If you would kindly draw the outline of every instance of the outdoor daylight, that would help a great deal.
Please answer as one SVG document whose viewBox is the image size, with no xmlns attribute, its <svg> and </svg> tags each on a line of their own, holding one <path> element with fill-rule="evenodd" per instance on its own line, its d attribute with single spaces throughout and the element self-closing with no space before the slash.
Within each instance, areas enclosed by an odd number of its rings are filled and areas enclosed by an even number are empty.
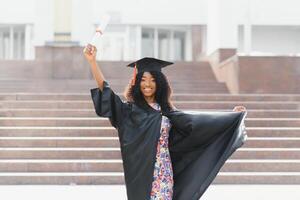
<svg viewBox="0 0 300 200">
<path fill-rule="evenodd" d="M 0 200 L 233 200 L 300 200 L 300 0 L 84 0 L 0 0 Z"/>
</svg>

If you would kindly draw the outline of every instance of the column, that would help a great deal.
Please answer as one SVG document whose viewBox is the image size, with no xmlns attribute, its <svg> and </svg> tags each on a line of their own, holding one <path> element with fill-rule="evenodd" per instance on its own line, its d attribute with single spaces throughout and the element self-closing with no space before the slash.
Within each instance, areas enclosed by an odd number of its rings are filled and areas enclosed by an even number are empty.
<svg viewBox="0 0 300 200">
<path fill-rule="evenodd" d="M 142 45 L 142 28 L 139 24 L 137 27 L 136 25 L 136 34 L 137 32 L 136 37 L 136 52 L 135 59 L 139 59 L 141 57 Z"/>
<path fill-rule="evenodd" d="M 8 59 L 13 59 L 14 57 L 14 37 L 13 26 L 10 26 L 9 31 L 9 54 Z"/>
<path fill-rule="evenodd" d="M 251 11 L 251 0 L 247 0 L 247 7 L 246 20 L 244 26 L 244 51 L 246 54 L 250 54 L 252 49 L 252 28 Z"/>
<path fill-rule="evenodd" d="M 154 30 L 154 57 L 158 58 L 159 57 L 158 53 L 159 55 L 158 47 L 159 49 L 159 43 L 158 45 L 159 41 L 158 43 L 159 39 L 158 34 L 158 28 L 155 27 Z"/>
<path fill-rule="evenodd" d="M 169 46 L 169 60 L 174 60 L 174 56 L 175 58 L 174 53 L 175 55 L 174 48 L 174 30 L 172 30 L 170 31 Z"/>
<path fill-rule="evenodd" d="M 4 46 L 3 37 L 3 33 L 0 28 L 0 59 L 4 59 Z"/>
<path fill-rule="evenodd" d="M 61 41 L 66 42 L 71 41 L 72 18 L 72 0 L 55 0 L 54 3 L 54 40 L 57 42 Z"/>
<path fill-rule="evenodd" d="M 82 46 L 85 46 L 92 38 L 95 32 L 97 22 L 98 24 L 102 13 L 95 13 L 95 20 L 93 17 L 93 8 L 94 4 L 92 0 L 72 0 L 72 24 L 71 39 L 76 45 L 76 43 Z"/>
<path fill-rule="evenodd" d="M 235 14 L 236 13 L 235 0 L 208 0 L 208 12 L 207 35 L 207 54 L 209 55 L 218 49 L 222 48 L 223 49 L 236 49 L 238 42 L 238 31 L 237 20 Z"/>
<path fill-rule="evenodd" d="M 27 60 L 34 59 L 34 50 L 32 40 L 32 30 L 33 32 L 32 25 L 30 24 L 26 24 L 25 27 L 25 50 L 24 48 L 25 52 L 24 51 L 25 55 L 25 59 Z"/>
<path fill-rule="evenodd" d="M 185 53 L 183 60 L 186 61 L 191 61 L 193 60 L 192 45 L 192 35 L 191 26 L 187 29 L 186 33 L 185 42 L 185 48 L 184 46 L 185 50 L 184 49 Z"/>
</svg>

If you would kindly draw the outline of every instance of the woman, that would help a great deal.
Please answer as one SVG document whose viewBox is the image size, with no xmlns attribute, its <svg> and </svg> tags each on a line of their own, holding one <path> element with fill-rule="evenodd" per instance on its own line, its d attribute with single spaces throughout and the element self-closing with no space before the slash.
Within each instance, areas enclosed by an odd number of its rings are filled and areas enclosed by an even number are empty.
<svg viewBox="0 0 300 200">
<path fill-rule="evenodd" d="M 127 101 L 123 101 L 110 88 L 96 62 L 96 48 L 90 45 L 84 48 L 84 54 L 91 67 L 92 73 L 99 87 L 91 89 L 91 94 L 97 116 L 108 117 L 111 123 L 118 131 L 128 200 L 194 200 L 199 199 L 213 180 L 222 166 L 232 153 L 243 144 L 246 136 L 243 127 L 246 109 L 242 106 L 236 106 L 233 110 L 243 112 L 204 112 L 191 114 L 177 110 L 170 101 L 171 89 L 166 78 L 161 72 L 161 68 L 173 63 L 151 58 L 145 58 L 130 64 L 137 72 L 133 77 L 125 93 Z"/>
</svg>

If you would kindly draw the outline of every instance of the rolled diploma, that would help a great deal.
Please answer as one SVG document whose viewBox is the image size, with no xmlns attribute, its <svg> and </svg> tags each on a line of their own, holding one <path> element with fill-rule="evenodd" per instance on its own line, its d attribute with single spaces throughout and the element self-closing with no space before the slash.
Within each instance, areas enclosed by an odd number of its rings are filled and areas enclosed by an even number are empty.
<svg viewBox="0 0 300 200">
<path fill-rule="evenodd" d="M 96 46 L 97 42 L 101 36 L 104 32 L 109 22 L 110 18 L 110 16 L 108 15 L 103 15 L 100 21 L 100 25 L 96 28 L 96 31 L 92 39 L 89 43 L 90 44 L 94 46 Z"/>
</svg>

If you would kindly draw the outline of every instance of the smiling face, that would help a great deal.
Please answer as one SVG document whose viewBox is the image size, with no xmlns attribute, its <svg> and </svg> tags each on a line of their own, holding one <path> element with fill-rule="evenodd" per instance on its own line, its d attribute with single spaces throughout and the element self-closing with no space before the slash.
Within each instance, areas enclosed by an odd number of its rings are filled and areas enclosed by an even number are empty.
<svg viewBox="0 0 300 200">
<path fill-rule="evenodd" d="M 145 97 L 154 97 L 156 90 L 156 83 L 154 77 L 150 74 L 152 73 L 146 72 L 144 72 L 142 78 L 140 85 L 140 89 L 142 93 L 144 96 Z"/>
</svg>

